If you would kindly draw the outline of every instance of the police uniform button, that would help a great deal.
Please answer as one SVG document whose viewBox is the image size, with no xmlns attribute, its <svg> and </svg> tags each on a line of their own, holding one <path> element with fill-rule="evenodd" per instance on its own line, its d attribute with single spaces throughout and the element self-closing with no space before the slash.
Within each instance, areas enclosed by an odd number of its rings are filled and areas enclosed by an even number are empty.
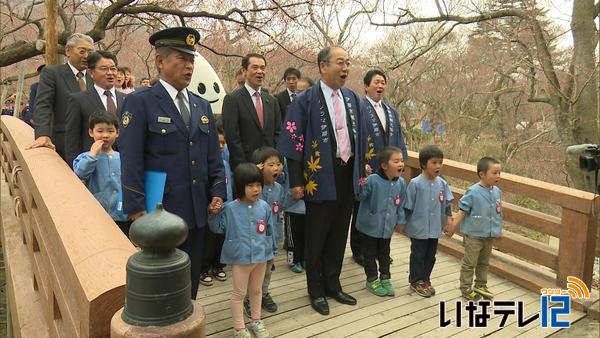
<svg viewBox="0 0 600 338">
<path fill-rule="evenodd" d="M 195 180 L 197 179 L 193 179 L 192 181 L 192 185 L 193 183 L 195 185 L 197 181 Z"/>
<path fill-rule="evenodd" d="M 161 134 L 166 134 L 166 129 L 161 129 Z"/>
<path fill-rule="evenodd" d="M 189 141 L 189 145 L 192 146 L 193 144 L 193 142 L 191 141 Z"/>
<path fill-rule="evenodd" d="M 196 161 L 194 160 L 192 160 L 191 163 L 191 165 L 195 165 Z"/>
</svg>

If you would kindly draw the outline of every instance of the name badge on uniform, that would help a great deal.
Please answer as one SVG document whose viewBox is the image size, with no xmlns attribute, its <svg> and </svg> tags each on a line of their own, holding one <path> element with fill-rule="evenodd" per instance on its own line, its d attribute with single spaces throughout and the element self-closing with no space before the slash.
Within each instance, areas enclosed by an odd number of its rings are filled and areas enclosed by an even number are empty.
<svg viewBox="0 0 600 338">
<path fill-rule="evenodd" d="M 444 201 L 444 193 L 445 192 L 441 191 L 439 193 L 439 201 L 442 202 Z"/>
<path fill-rule="evenodd" d="M 395 206 L 399 206 L 401 201 L 399 194 L 398 196 L 397 194 L 394 200 L 394 202 Z"/>
<path fill-rule="evenodd" d="M 496 213 L 499 214 L 502 212 L 502 208 L 501 201 L 497 201 L 496 204 Z"/>
<path fill-rule="evenodd" d="M 272 211 L 274 214 L 278 213 L 280 209 L 280 205 L 279 201 L 275 201 L 272 206 Z"/>
<path fill-rule="evenodd" d="M 171 119 L 170 117 L 158 116 L 157 121 L 159 123 L 171 123 Z"/>
<path fill-rule="evenodd" d="M 265 232 L 266 228 L 266 222 L 262 219 L 258 221 L 257 226 L 257 231 L 259 234 L 263 234 Z"/>
</svg>

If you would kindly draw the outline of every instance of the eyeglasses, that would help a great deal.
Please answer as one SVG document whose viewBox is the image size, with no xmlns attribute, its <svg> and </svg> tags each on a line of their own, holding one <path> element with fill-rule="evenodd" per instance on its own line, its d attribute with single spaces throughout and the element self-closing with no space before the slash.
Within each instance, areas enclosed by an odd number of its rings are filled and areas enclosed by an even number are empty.
<svg viewBox="0 0 600 338">
<path fill-rule="evenodd" d="M 349 68 L 351 67 L 351 63 L 350 61 L 338 60 L 334 62 L 330 61 L 325 61 L 330 64 L 333 63 L 339 67 L 341 68 L 345 66 Z"/>
<path fill-rule="evenodd" d="M 95 67 L 93 68 L 104 73 L 112 72 L 116 72 L 118 71 L 117 67 Z"/>
</svg>

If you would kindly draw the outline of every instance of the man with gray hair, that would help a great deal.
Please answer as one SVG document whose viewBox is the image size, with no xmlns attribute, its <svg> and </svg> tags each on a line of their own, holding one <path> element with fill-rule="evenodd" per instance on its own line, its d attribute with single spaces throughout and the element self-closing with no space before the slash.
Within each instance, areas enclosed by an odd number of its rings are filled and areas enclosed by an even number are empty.
<svg viewBox="0 0 600 338">
<path fill-rule="evenodd" d="M 61 65 L 48 65 L 42 70 L 35 102 L 35 110 L 32 115 L 35 127 L 35 141 L 31 144 L 25 149 L 44 147 L 55 149 L 60 156 L 65 160 L 65 118 L 68 105 L 68 99 L 70 94 L 93 88 L 93 81 L 87 70 L 87 57 L 94 49 L 93 40 L 90 36 L 76 32 L 68 38 L 65 48 L 68 63 Z"/>
</svg>

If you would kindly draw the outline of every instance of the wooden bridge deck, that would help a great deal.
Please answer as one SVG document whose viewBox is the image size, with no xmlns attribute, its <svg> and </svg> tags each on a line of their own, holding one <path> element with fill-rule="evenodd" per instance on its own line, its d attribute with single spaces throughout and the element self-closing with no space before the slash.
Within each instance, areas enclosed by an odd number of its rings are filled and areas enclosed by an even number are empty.
<svg viewBox="0 0 600 338">
<path fill-rule="evenodd" d="M 532 337 L 547 336 L 555 333 L 558 329 L 542 329 L 537 321 L 524 328 L 517 328 L 516 316 L 511 316 L 505 327 L 499 328 L 500 317 L 492 315 L 487 328 L 470 329 L 464 326 L 468 323 L 466 312 L 463 308 L 463 327 L 455 327 L 454 322 L 446 328 L 439 328 L 439 301 L 445 300 L 449 317 L 456 301 L 460 299 L 458 288 L 460 260 L 439 251 L 432 276 L 432 282 L 438 293 L 433 297 L 426 299 L 413 294 L 407 285 L 410 241 L 405 236 L 395 235 L 392 241 L 391 254 L 393 258 L 392 274 L 397 296 L 382 298 L 371 294 L 365 288 L 364 270 L 352 260 L 349 246 L 346 251 L 341 279 L 344 290 L 358 299 L 358 306 L 341 305 L 334 300 L 329 300 L 330 316 L 322 316 L 311 309 L 306 291 L 305 273 L 295 274 L 287 268 L 284 255 L 279 255 L 276 260 L 276 269 L 273 274 L 271 284 L 271 294 L 280 308 L 273 314 L 263 311 L 263 318 L 272 335 L 278 337 L 379 337 L 383 336 L 398 337 L 446 337 L 450 336 L 463 337 L 483 336 L 502 337 Z M 231 283 L 230 277 L 226 282 L 215 281 L 212 287 L 201 286 L 198 296 L 205 308 L 207 337 L 230 337 L 232 324 L 229 306 Z M 496 300 L 521 300 L 525 302 L 525 313 L 527 317 L 539 311 L 540 306 L 539 295 L 491 273 L 488 286 L 496 295 Z M 584 317 L 584 313 L 573 310 L 570 315 L 571 324 Z"/>
</svg>

